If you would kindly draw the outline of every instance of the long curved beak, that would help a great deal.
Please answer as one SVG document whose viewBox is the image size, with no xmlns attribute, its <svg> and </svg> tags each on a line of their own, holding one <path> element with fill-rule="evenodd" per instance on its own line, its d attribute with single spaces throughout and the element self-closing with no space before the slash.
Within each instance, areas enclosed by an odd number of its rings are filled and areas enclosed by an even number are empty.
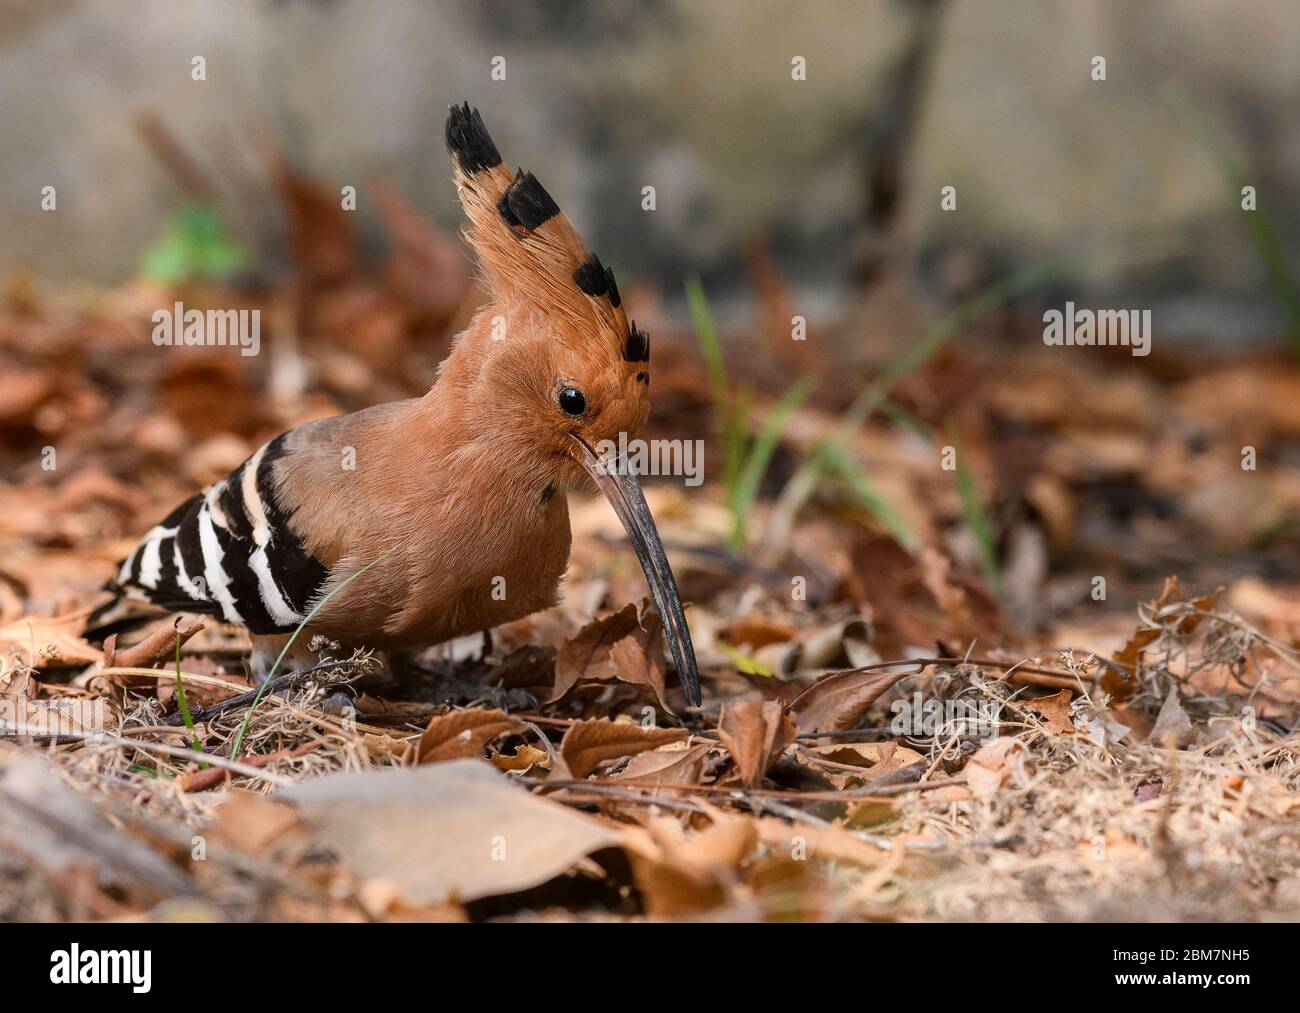
<svg viewBox="0 0 1300 1013">
<path fill-rule="evenodd" d="M 677 586 L 658 532 L 636 476 L 616 459 L 600 458 L 586 441 L 574 435 L 581 448 L 580 460 L 613 507 L 624 527 L 633 546 L 664 624 L 665 632 L 682 687 L 689 703 L 698 708 L 702 701 L 697 665 L 689 630 L 684 615 Z"/>
</svg>

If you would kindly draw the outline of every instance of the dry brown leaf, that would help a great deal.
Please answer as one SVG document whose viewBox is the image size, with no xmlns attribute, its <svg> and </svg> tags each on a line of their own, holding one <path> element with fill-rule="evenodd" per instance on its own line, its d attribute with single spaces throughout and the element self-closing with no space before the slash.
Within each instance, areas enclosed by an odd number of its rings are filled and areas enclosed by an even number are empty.
<svg viewBox="0 0 1300 1013">
<path fill-rule="evenodd" d="M 841 770 L 856 774 L 859 779 L 869 781 L 885 773 L 899 770 L 924 761 L 925 757 L 921 753 L 893 742 L 877 743 L 849 743 L 818 747 L 809 751 L 824 761 L 833 763 Z"/>
<path fill-rule="evenodd" d="M 791 703 L 791 714 L 800 733 L 814 732 L 839 731 L 853 728 L 871 704 L 898 681 L 916 673 L 914 668 L 906 668 L 899 672 L 883 672 L 854 669 L 828 674 L 805 691 Z"/>
<path fill-rule="evenodd" d="M 802 745 L 796 746 L 793 755 L 795 760 L 827 781 L 835 791 L 864 785 L 886 774 L 893 775 L 889 782 L 920 779 L 927 766 L 923 756 L 913 750 L 889 742 L 877 744 L 862 743 L 809 748 Z"/>
<path fill-rule="evenodd" d="M 497 709 L 472 708 L 452 711 L 432 718 L 413 749 L 413 762 L 420 764 L 431 764 L 481 755 L 487 743 L 505 733 L 524 729 L 522 722 Z"/>
<path fill-rule="evenodd" d="M 549 770 L 551 766 L 550 754 L 543 750 L 530 744 L 525 743 L 520 745 L 513 754 L 497 753 L 490 757 L 493 764 L 500 770 L 513 771 L 526 771 L 534 766 Z"/>
<path fill-rule="evenodd" d="M 888 855 L 886 851 L 864 841 L 838 826 L 792 825 L 773 817 L 764 817 L 757 821 L 760 837 L 764 844 L 797 860 L 816 859 L 851 863 L 866 868 L 875 868 L 883 864 Z"/>
<path fill-rule="evenodd" d="M 752 787 L 760 781 L 771 763 L 795 737 L 796 729 L 793 721 L 780 702 L 751 695 L 724 705 L 719 718 L 718 733 L 723 744 L 734 759 L 740 781 L 743 785 Z"/>
<path fill-rule="evenodd" d="M 875 743 L 841 743 L 812 747 L 810 751 L 837 763 L 867 768 L 889 763 L 893 756 L 900 748 L 896 742 L 887 741 Z M 909 754 L 914 754 L 913 750 L 905 750 Z"/>
<path fill-rule="evenodd" d="M 623 843 L 631 862 L 634 877 L 648 912 L 655 916 L 664 917 L 696 913 L 726 906 L 734 900 L 734 887 L 739 883 L 738 868 L 752 853 L 758 842 L 758 827 L 753 819 L 711 810 L 712 825 L 700 832 L 688 835 L 676 819 L 657 817 L 650 819 L 644 828 L 630 828 L 623 834 Z"/>
<path fill-rule="evenodd" d="M 548 702 L 558 701 L 580 683 L 619 681 L 648 690 L 664 710 L 669 710 L 665 700 L 665 672 L 662 621 L 646 600 L 639 603 L 630 603 L 615 613 L 593 620 L 562 644 L 555 658 L 555 681 Z"/>
<path fill-rule="evenodd" d="M 48 617 L 23 617 L 0 628 L 0 656 L 16 652 L 23 662 L 36 669 L 43 669 L 88 664 L 102 659 L 102 652 L 79 636 L 85 628 L 88 610 L 64 616 Z"/>
<path fill-rule="evenodd" d="M 366 722 L 402 725 L 423 721 L 429 718 L 431 711 L 437 709 L 430 704 L 410 701 L 391 701 L 373 696 L 363 691 L 354 701 L 357 717 Z"/>
<path fill-rule="evenodd" d="M 1101 680 L 1102 687 L 1117 701 L 1122 702 L 1130 697 L 1137 685 L 1136 678 L 1147 647 L 1161 636 L 1162 629 L 1142 627 L 1136 630 L 1120 650 L 1113 656 L 1113 661 L 1125 671 L 1123 675 L 1108 669 Z M 1156 614 L 1171 606 L 1184 603 L 1179 580 L 1175 575 L 1166 578 L 1160 595 L 1147 606 Z M 1174 633 L 1185 636 L 1195 631 L 1205 617 L 1195 612 L 1181 619 L 1174 627 Z M 1211 611 L 1215 607 L 1220 590 L 1186 602 L 1199 612 Z"/>
<path fill-rule="evenodd" d="M 872 616 L 878 634 L 872 645 L 885 657 L 898 657 L 907 647 L 933 644 L 937 639 L 965 642 L 975 638 L 1004 642 L 1011 638 L 1001 606 L 978 577 L 955 566 L 948 557 L 932 549 L 923 550 L 917 557 L 886 534 L 864 534 L 857 539 L 852 552 L 853 570 L 848 583 L 854 598 L 862 605 L 864 613 Z"/>
<path fill-rule="evenodd" d="M 1129 734 L 1133 742 L 1143 742 L 1149 737 L 1153 723 L 1140 709 L 1132 708 L 1122 704 L 1118 704 L 1104 710 L 1098 711 L 1098 716 L 1104 721 L 1113 721 L 1129 729 Z"/>
<path fill-rule="evenodd" d="M 809 784 L 810 789 L 843 790 L 861 785 L 866 776 L 866 770 L 863 768 L 828 760 L 802 745 L 798 745 L 790 752 L 793 760 L 812 775 L 813 780 Z"/>
<path fill-rule="evenodd" d="M 529 889 L 564 873 L 592 852 L 618 843 L 619 836 L 603 824 L 518 787 L 484 760 L 464 759 L 411 768 L 331 774 L 288 786 L 280 795 L 296 805 L 303 822 L 362 879 L 385 878 L 398 885 L 405 903 L 436 904 L 452 898 L 465 901 Z"/>
<path fill-rule="evenodd" d="M 564 642 L 557 653 L 555 681 L 549 703 L 558 700 L 581 681 L 607 681 L 615 677 L 616 669 L 611 654 L 614 645 L 630 634 L 637 625 L 637 607 L 633 602 L 616 612 L 593 620 Z"/>
<path fill-rule="evenodd" d="M 662 623 L 657 613 L 649 610 L 644 602 L 638 612 L 637 624 L 630 634 L 614 644 L 610 652 L 617 678 L 624 683 L 648 688 L 663 709 L 671 713 L 665 698 L 665 682 L 666 666 Z"/>
<path fill-rule="evenodd" d="M 1183 593 L 1177 576 L 1167 577 L 1160 596 L 1151 607 L 1156 612 L 1173 605 L 1191 606 L 1194 611 L 1184 617 L 1175 627 L 1177 634 L 1185 636 L 1191 634 L 1207 617 L 1198 613 L 1212 611 L 1216 606 L 1218 596 L 1224 589 L 1220 588 L 1213 592 L 1187 601 Z"/>
<path fill-rule="evenodd" d="M 969 789 L 976 798 L 986 797 L 995 793 L 1009 780 L 1012 772 L 1012 758 L 1015 753 L 1023 751 L 1023 745 L 1017 738 L 1001 737 L 982 747 L 971 756 L 964 769 Z"/>
<path fill-rule="evenodd" d="M 1045 721 L 1050 732 L 1059 735 L 1074 734 L 1074 726 L 1071 711 L 1072 691 L 1064 689 L 1052 695 L 1033 700 L 1024 701 L 1024 707 L 1040 715 Z"/>
<path fill-rule="evenodd" d="M 301 826 L 296 810 L 289 804 L 261 794 L 233 788 L 216 812 L 214 827 L 220 837 L 236 847 L 251 854 L 261 854 Z"/>
<path fill-rule="evenodd" d="M 708 752 L 714 747 L 712 743 L 704 743 L 683 749 L 670 747 L 645 752 L 633 757 L 621 773 L 610 780 L 634 780 L 640 784 L 681 784 L 692 785 L 701 783 Z M 670 797 L 683 793 L 670 789 L 652 789 L 649 794 Z"/>
<path fill-rule="evenodd" d="M 788 642 L 796 637 L 798 631 L 787 623 L 761 616 L 754 616 L 731 623 L 720 630 L 719 635 L 730 644 L 739 647 L 747 646 L 751 650 L 757 650 L 772 644 L 780 644 Z"/>
<path fill-rule="evenodd" d="M 560 743 L 560 752 L 574 778 L 584 778 L 596 770 L 600 763 L 633 755 L 686 739 L 689 735 L 685 729 L 661 728 L 644 728 L 632 722 L 616 722 L 603 719 L 576 721 L 567 729 Z"/>
<path fill-rule="evenodd" d="M 1136 686 L 1136 675 L 1146 647 L 1160 637 L 1162 631 L 1154 628 L 1139 628 L 1115 655 L 1112 660 L 1125 671 L 1123 676 L 1108 667 L 1100 682 L 1102 686 L 1116 701 L 1122 701 L 1131 696 Z"/>
<path fill-rule="evenodd" d="M 1183 749 L 1197 741 L 1199 733 L 1182 706 L 1176 686 L 1171 688 L 1158 714 L 1149 736 L 1149 741 L 1160 747 L 1170 749 Z"/>
</svg>

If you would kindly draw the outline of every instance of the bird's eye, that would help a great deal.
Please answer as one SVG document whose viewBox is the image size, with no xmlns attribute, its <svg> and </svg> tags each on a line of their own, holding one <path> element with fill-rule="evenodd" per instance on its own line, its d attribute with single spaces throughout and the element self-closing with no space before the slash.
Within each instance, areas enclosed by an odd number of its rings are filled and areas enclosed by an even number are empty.
<svg viewBox="0 0 1300 1013">
<path fill-rule="evenodd" d="M 560 406 L 564 412 L 572 416 L 582 415 L 586 410 L 586 400 L 581 391 L 572 387 L 565 387 L 560 391 L 558 399 Z"/>
</svg>

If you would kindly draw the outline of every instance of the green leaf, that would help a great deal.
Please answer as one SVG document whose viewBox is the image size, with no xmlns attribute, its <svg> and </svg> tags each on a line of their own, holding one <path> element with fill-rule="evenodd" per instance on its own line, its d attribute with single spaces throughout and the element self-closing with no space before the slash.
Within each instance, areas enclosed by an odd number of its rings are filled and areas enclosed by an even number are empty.
<svg viewBox="0 0 1300 1013">
<path fill-rule="evenodd" d="M 176 673 L 176 686 L 178 705 L 185 725 L 191 734 L 191 746 L 196 752 L 203 753 L 202 744 L 196 733 L 194 723 L 187 702 L 181 670 L 181 640 L 179 634 L 176 639 L 175 655 Z M 208 769 L 210 765 L 206 763 L 200 763 L 200 769 Z"/>
<path fill-rule="evenodd" d="M 230 236 L 216 206 L 208 203 L 192 202 L 182 206 L 178 212 L 165 223 L 160 234 L 142 253 L 139 272 L 146 278 L 160 284 L 170 285 L 193 279 L 227 279 L 245 268 L 250 259 L 244 249 Z"/>
<path fill-rule="evenodd" d="M 839 444 L 828 444 L 821 458 L 826 465 L 838 472 L 848 488 L 862 506 L 866 508 L 896 540 L 910 551 L 915 551 L 920 545 L 919 539 L 901 515 L 895 510 L 875 487 L 867 475 Z"/>
<path fill-rule="evenodd" d="M 733 527 L 731 537 L 733 549 L 740 550 L 745 544 L 745 530 L 762 482 L 782 433 L 791 415 L 811 393 L 816 384 L 808 378 L 800 378 L 784 392 L 750 447 L 739 476 L 735 484 L 732 502 Z"/>
<path fill-rule="evenodd" d="M 1300 358 L 1300 290 L 1290 276 L 1286 254 L 1269 215 L 1258 206 L 1254 211 L 1244 212 L 1257 251 L 1265 267 L 1273 292 L 1287 320 L 1288 334 L 1295 354 Z M 1229 153 L 1226 145 L 1184 89 L 1177 84 L 1169 84 L 1164 89 L 1166 97 L 1175 107 L 1189 132 L 1195 137 L 1213 160 L 1230 193 L 1233 204 L 1240 209 L 1241 190 L 1247 183 L 1244 172 Z"/>
<path fill-rule="evenodd" d="M 996 544 L 989 515 L 982 500 L 973 474 L 966 465 L 963 451 L 956 436 L 955 429 L 950 420 L 945 427 L 950 442 L 956 452 L 956 467 L 954 478 L 961 503 L 964 520 L 975 538 L 980 549 L 981 567 L 987 580 L 996 593 L 1001 594 L 1001 581 Z"/>
<path fill-rule="evenodd" d="M 708 300 L 699 276 L 692 276 L 685 280 L 685 289 L 697 339 L 705 365 L 716 409 L 727 404 L 729 397 L 729 384 L 723 354 Z"/>
<path fill-rule="evenodd" d="M 849 440 L 857 428 L 865 423 L 884 402 L 893 386 L 917 369 L 952 339 L 977 320 L 993 310 L 1083 261 L 1083 255 L 1072 253 L 1018 272 L 1000 280 L 960 305 L 922 335 L 918 341 L 898 354 L 875 380 L 867 384 L 841 418 L 842 440 Z M 839 467 L 854 467 L 837 440 L 829 438 L 813 450 L 787 484 L 787 489 L 806 490 L 790 507 L 792 513 L 799 508 L 823 476 Z M 850 484 L 874 513 L 879 505 L 889 510 L 861 473 L 853 476 Z M 902 521 L 894 514 L 894 522 Z"/>
</svg>

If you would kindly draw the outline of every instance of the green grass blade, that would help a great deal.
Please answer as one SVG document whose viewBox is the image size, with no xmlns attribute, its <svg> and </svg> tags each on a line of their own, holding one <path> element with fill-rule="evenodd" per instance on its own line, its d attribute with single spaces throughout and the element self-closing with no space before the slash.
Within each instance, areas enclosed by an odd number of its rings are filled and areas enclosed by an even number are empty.
<svg viewBox="0 0 1300 1013">
<path fill-rule="evenodd" d="M 334 588 L 312 608 L 295 630 L 278 655 L 247 712 L 231 749 L 230 756 L 232 760 L 237 759 L 254 712 L 261 701 L 287 653 L 302 631 L 325 604 L 335 595 L 353 581 L 368 571 L 393 551 L 391 548 L 344 580 Z"/>
<path fill-rule="evenodd" d="M 842 417 L 843 443 L 849 442 L 853 434 L 883 403 L 893 386 L 917 369 L 964 329 L 988 313 L 1079 264 L 1085 259 L 1082 254 L 1072 253 L 1015 273 L 995 283 L 956 308 L 926 332 L 918 341 L 895 357 L 878 378 L 866 385 Z M 835 448 L 834 441 L 828 440 L 815 449 L 803 462 L 786 487 L 811 488 L 839 464 L 852 468 L 852 463 L 839 448 L 823 454 L 822 449 Z M 866 477 L 859 474 L 851 480 L 870 497 L 870 483 L 862 484 Z"/>
<path fill-rule="evenodd" d="M 840 444 L 828 444 L 819 456 L 827 468 L 833 468 L 841 477 L 852 494 L 881 524 L 896 540 L 911 552 L 919 548 L 920 542 L 915 533 L 900 514 L 894 509 L 876 488 L 863 469 L 862 470 Z"/>
<path fill-rule="evenodd" d="M 701 281 L 697 275 L 686 279 L 684 286 L 698 344 L 705 362 L 706 370 L 716 410 L 724 408 L 729 400 L 729 383 L 722 351 L 711 309 Z"/>
<path fill-rule="evenodd" d="M 927 444 L 932 443 L 928 434 L 923 426 L 909 413 L 895 402 L 888 398 L 882 398 L 879 405 L 879 410 L 891 420 L 900 426 L 907 429 Z"/>
<path fill-rule="evenodd" d="M 956 453 L 956 467 L 954 479 L 959 496 L 965 522 L 975 538 L 980 551 L 981 569 L 996 594 L 1001 595 L 1001 579 L 996 544 L 989 515 L 980 495 L 974 476 L 966 464 L 964 452 L 956 436 L 955 428 L 949 420 L 945 427 L 949 441 Z"/>
<path fill-rule="evenodd" d="M 729 413 L 727 430 L 724 434 L 724 489 L 728 505 L 733 507 L 739 480 L 744 464 L 749 438 L 749 419 L 752 406 L 753 390 L 751 385 L 745 384 L 737 390 L 735 400 Z"/>
<path fill-rule="evenodd" d="M 733 395 L 718 334 L 706 293 L 698 276 L 686 278 L 684 286 L 696 336 L 705 365 L 713 403 L 715 427 L 723 449 L 723 480 L 725 497 L 728 504 L 733 501 L 737 481 L 743 461 L 748 432 L 748 415 L 751 392 L 742 388 Z"/>
<path fill-rule="evenodd" d="M 746 527 L 761 485 L 781 435 L 791 415 L 811 393 L 816 384 L 808 378 L 802 378 L 790 386 L 783 394 L 765 421 L 749 450 L 736 483 L 732 503 L 733 525 L 731 536 L 732 548 L 737 551 L 743 549 L 746 538 Z"/>
<path fill-rule="evenodd" d="M 1269 215 L 1258 207 L 1254 211 L 1246 212 L 1246 220 L 1259 255 L 1263 263 L 1275 296 L 1286 318 L 1289 339 L 1296 355 L 1300 357 L 1300 291 L 1291 277 L 1285 252 Z M 1212 159 L 1230 191 L 1233 204 L 1240 208 L 1241 190 L 1247 183 L 1244 172 L 1229 152 L 1226 144 L 1184 89 L 1175 83 L 1163 88 L 1167 98 L 1174 106 L 1186 127 Z"/>
<path fill-rule="evenodd" d="M 202 744 L 197 735 L 194 723 L 186 699 L 181 669 L 181 639 L 179 634 L 176 638 L 175 654 L 176 674 L 176 687 L 178 706 L 184 723 L 191 735 L 191 747 L 197 752 L 203 753 Z M 202 763 L 199 769 L 207 769 L 210 764 Z"/>
</svg>

